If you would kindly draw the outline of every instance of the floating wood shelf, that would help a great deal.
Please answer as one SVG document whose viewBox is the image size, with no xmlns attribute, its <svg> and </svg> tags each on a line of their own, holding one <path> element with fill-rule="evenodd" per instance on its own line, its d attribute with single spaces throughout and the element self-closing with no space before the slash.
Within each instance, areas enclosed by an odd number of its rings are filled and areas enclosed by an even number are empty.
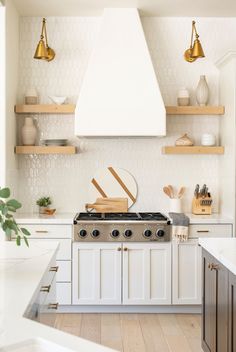
<svg viewBox="0 0 236 352">
<path fill-rule="evenodd" d="M 225 107 L 223 106 L 166 106 L 166 111 L 167 115 L 223 115 L 225 112 Z"/>
<path fill-rule="evenodd" d="M 164 147 L 163 148 L 163 154 L 224 154 L 224 147 L 222 146 L 214 146 L 210 147 L 204 146 L 166 146 Z"/>
<path fill-rule="evenodd" d="M 15 153 L 18 154 L 75 154 L 76 152 L 76 147 L 72 146 L 16 146 L 15 149 Z"/>
<path fill-rule="evenodd" d="M 15 113 L 20 114 L 74 114 L 75 109 L 75 105 L 73 104 L 64 104 L 60 105 L 52 104 L 38 104 L 34 105 L 16 105 L 15 108 Z"/>
</svg>

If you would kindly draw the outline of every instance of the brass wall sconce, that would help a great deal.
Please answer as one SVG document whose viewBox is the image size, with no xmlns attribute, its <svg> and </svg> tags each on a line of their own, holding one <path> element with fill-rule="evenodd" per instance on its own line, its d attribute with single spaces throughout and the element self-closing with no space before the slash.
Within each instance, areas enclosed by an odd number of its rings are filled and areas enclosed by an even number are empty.
<svg viewBox="0 0 236 352">
<path fill-rule="evenodd" d="M 48 45 L 47 37 L 46 24 L 46 20 L 44 17 L 42 23 L 42 28 L 41 33 L 40 40 L 38 44 L 34 55 L 34 59 L 42 59 L 48 61 L 50 61 L 54 59 L 55 55 L 55 51 L 51 48 Z M 45 42 L 44 40 L 45 37 Z"/>
<path fill-rule="evenodd" d="M 190 63 L 195 61 L 196 59 L 205 57 L 201 44 L 198 38 L 199 38 L 199 36 L 196 30 L 195 21 L 192 21 L 192 28 L 191 41 L 190 48 L 185 51 L 184 56 L 185 60 Z M 195 39 L 193 44 L 193 35 L 195 32 Z"/>
</svg>

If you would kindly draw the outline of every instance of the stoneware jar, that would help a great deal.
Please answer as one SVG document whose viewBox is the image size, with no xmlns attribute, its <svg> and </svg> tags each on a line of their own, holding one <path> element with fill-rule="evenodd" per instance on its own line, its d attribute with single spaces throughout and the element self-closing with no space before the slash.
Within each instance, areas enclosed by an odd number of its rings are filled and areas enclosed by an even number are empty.
<svg viewBox="0 0 236 352">
<path fill-rule="evenodd" d="M 35 145 L 36 142 L 37 132 L 36 126 L 34 125 L 34 121 L 32 117 L 26 117 L 24 121 L 24 124 L 21 131 L 22 137 L 22 144 L 25 145 Z"/>
<path fill-rule="evenodd" d="M 190 97 L 189 92 L 186 88 L 182 88 L 178 91 L 178 95 L 177 102 L 179 106 L 188 106 L 190 103 Z"/>
<path fill-rule="evenodd" d="M 196 98 L 198 105 L 202 106 L 206 106 L 209 98 L 209 88 L 206 79 L 205 75 L 201 75 L 200 78 L 196 91 Z"/>
<path fill-rule="evenodd" d="M 25 96 L 25 104 L 38 104 L 38 96 L 37 92 L 35 88 L 30 88 L 26 91 Z"/>
</svg>

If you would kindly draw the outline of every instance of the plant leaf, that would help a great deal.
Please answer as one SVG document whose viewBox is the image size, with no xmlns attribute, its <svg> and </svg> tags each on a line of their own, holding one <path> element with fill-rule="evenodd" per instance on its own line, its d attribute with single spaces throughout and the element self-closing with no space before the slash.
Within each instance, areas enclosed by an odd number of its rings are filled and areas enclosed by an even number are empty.
<svg viewBox="0 0 236 352">
<path fill-rule="evenodd" d="M 18 200 L 12 199 L 8 201 L 7 201 L 6 205 L 12 208 L 17 209 L 21 208 L 22 204 L 17 201 Z"/>
<path fill-rule="evenodd" d="M 24 235 L 29 236 L 31 235 L 29 231 L 27 229 L 23 228 L 21 228 L 21 232 L 22 231 Z"/>
<path fill-rule="evenodd" d="M 29 243 L 27 237 L 24 236 L 23 238 L 25 242 L 25 243 L 27 246 L 28 247 L 29 247 Z"/>
<path fill-rule="evenodd" d="M 7 227 L 5 231 L 6 236 L 9 237 L 11 236 L 11 229 Z"/>
<path fill-rule="evenodd" d="M 17 246 L 20 246 L 21 244 L 21 237 L 18 235 L 16 238 L 16 242 Z"/>
<path fill-rule="evenodd" d="M 2 188 L 4 189 L 0 189 L 0 198 L 9 198 L 10 196 L 10 189 L 8 188 Z"/>
<path fill-rule="evenodd" d="M 8 212 L 8 208 L 5 204 L 2 211 L 3 216 L 4 214 L 5 216 Z"/>
<path fill-rule="evenodd" d="M 12 212 L 16 212 L 16 209 L 10 206 L 8 206 L 8 211 Z"/>
</svg>

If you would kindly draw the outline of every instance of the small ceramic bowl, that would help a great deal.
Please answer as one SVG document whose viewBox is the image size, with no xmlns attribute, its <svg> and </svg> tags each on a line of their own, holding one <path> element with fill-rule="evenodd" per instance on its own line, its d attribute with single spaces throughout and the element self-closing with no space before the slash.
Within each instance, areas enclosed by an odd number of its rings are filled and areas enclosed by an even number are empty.
<svg viewBox="0 0 236 352">
<path fill-rule="evenodd" d="M 49 96 L 49 97 L 54 103 L 58 105 L 62 105 L 64 102 L 65 104 L 65 102 L 67 98 L 66 96 Z"/>
</svg>

